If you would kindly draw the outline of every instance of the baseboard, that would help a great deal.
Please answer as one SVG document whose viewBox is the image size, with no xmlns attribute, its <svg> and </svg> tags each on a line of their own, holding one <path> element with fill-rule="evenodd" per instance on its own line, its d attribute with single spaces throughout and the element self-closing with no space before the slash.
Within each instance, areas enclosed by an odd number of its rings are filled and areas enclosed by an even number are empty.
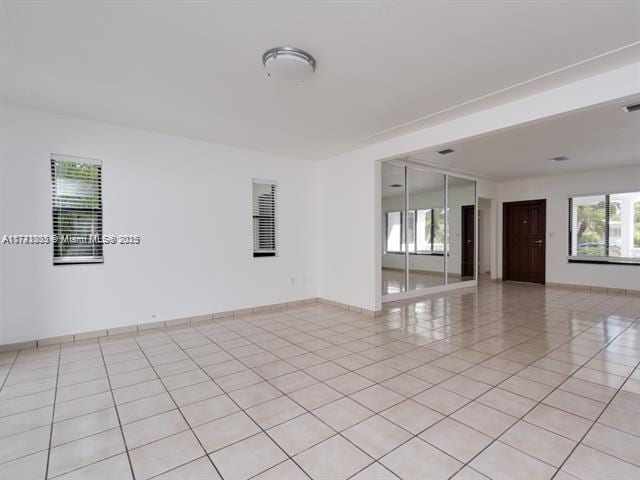
<svg viewBox="0 0 640 480">
<path fill-rule="evenodd" d="M 320 303 L 373 317 L 381 315 L 383 311 L 373 311 L 354 306 L 316 297 L 305 299 L 275 304 L 257 306 L 255 307 L 173 319 L 119 327 L 59 336 L 8 344 L 0 345 L 0 353 L 10 351 L 48 347 L 68 343 L 75 343 L 105 337 L 110 337 L 156 329 L 164 329 L 185 326 L 198 326 L 218 320 L 241 317 L 269 312 L 275 312 L 298 307 L 315 303 Z"/>
<path fill-rule="evenodd" d="M 596 286 L 575 284 L 552 282 L 546 282 L 544 287 L 575 290 L 586 292 L 603 293 L 610 293 L 634 296 L 640 296 L 640 290 L 602 287 Z M 501 282 L 504 280 L 500 277 L 490 281 Z"/>
<path fill-rule="evenodd" d="M 640 290 L 630 289 L 613 288 L 585 285 L 562 283 L 551 282 L 547 282 L 545 286 L 553 288 L 569 289 L 581 291 L 587 291 L 597 293 L 611 293 L 635 296 L 640 296 Z"/>
</svg>

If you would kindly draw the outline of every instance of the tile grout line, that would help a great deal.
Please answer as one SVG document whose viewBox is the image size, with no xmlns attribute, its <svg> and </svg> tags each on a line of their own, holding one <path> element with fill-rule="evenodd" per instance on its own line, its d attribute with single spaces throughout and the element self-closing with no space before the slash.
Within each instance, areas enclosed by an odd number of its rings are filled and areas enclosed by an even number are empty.
<svg viewBox="0 0 640 480">
<path fill-rule="evenodd" d="M 469 461 L 464 464 L 462 468 L 465 466 L 469 466 L 471 469 L 470 463 L 482 454 L 486 450 L 492 445 L 496 442 L 498 442 L 501 437 L 508 431 L 519 421 L 527 421 L 523 418 L 540 405 L 541 405 L 544 400 L 545 399 L 559 388 L 559 386 L 566 382 L 570 378 L 574 375 L 570 375 L 557 386 L 546 395 L 540 400 L 531 408 L 520 417 L 519 416 L 518 420 L 507 429 L 494 439 L 486 446 L 482 450 L 472 457 Z M 604 350 L 614 341 L 621 335 L 628 330 L 635 321 L 631 321 L 627 326 L 612 339 L 606 343 L 597 351 L 591 356 L 589 360 L 591 360 Z M 552 467 L 557 469 L 552 478 L 555 477 L 560 469 L 560 467 L 556 467 L 526 452 L 523 452 L 515 447 L 511 447 L 519 451 L 546 464 Z M 585 332 L 583 331 L 574 337 L 575 338 Z M 599 325 L 602 321 L 606 321 L 606 319 L 598 322 Z M 585 330 L 590 330 L 593 326 Z M 572 412 L 565 412 L 570 414 Z M 565 460 L 569 458 L 568 455 Z M 596 422 L 592 421 L 592 424 Z M 576 447 L 577 445 L 579 443 L 576 443 Z M 555 350 L 560 347 L 557 347 Z M 531 422 L 526 422 L 529 423 Z M 556 432 L 551 432 L 554 433 Z M 576 440 L 571 440 L 574 441 Z"/>
<path fill-rule="evenodd" d="M 168 388 L 165 383 L 156 370 L 154 365 L 150 362 L 148 357 L 143 348 L 138 341 L 136 337 L 133 338 L 135 342 L 149 364 L 154 373 L 165 389 L 165 390 L 186 424 L 189 430 L 200 446 L 200 447 L 219 476 L 224 480 L 224 478 L 217 467 L 208 455 L 206 449 L 199 438 L 195 433 L 193 429 Z M 129 453 L 129 449 L 125 441 L 125 447 Z M 154 442 L 151 442 L 147 444 L 148 446 Z M 161 439 L 163 438 L 155 440 L 158 441 L 163 440 Z M 160 472 L 161 474 L 166 472 Z"/>
<path fill-rule="evenodd" d="M 335 363 L 332 361 L 336 359 L 334 359 L 330 360 L 323 357 L 324 362 L 322 363 Z M 319 383 L 324 384 L 325 380 L 326 381 L 330 379 L 326 379 L 323 381 L 316 378 L 313 380 L 315 380 Z M 372 345 L 372 348 L 378 348 L 376 347 L 384 348 L 384 344 L 382 345 Z M 396 353 L 396 355 L 388 358 L 391 358 L 401 355 L 407 352 L 399 352 L 401 353 Z M 453 344 L 451 344 L 459 348 L 458 349 L 468 348 L 468 345 L 466 346 L 461 347 L 457 345 Z M 207 336 L 198 331 L 198 334 L 205 337 L 206 338 L 210 341 L 211 341 Z M 383 332 L 377 332 L 379 333 L 371 332 L 373 336 L 381 334 L 383 334 Z M 377 385 L 381 384 L 382 382 L 387 380 L 389 379 L 387 379 L 374 383 Z M 382 362 L 385 360 L 377 360 L 372 362 L 375 363 L 373 364 Z M 497 319 L 485 325 L 488 325 L 497 321 L 500 321 L 500 319 Z M 296 371 L 302 371 L 304 370 L 294 366 L 295 369 L 296 367 Z M 461 372 L 457 372 L 459 373 L 454 372 L 453 371 L 454 375 L 460 375 L 463 371 Z M 235 333 L 234 334 L 238 335 L 238 334 L 237 331 L 231 330 L 228 331 Z M 589 327 L 585 327 L 585 330 L 588 330 L 594 326 L 592 325 Z M 440 358 L 444 356 L 446 356 L 449 354 L 444 354 L 443 352 L 439 352 L 437 353 L 442 353 L 442 355 Z M 259 374 L 266 382 L 271 383 L 264 377 L 263 377 Z M 422 346 L 420 345 L 416 345 L 418 346 L 414 346 L 414 350 L 415 349 Z M 288 363 L 286 360 L 288 359 L 281 359 L 280 360 L 286 362 L 284 363 Z M 402 340 L 397 338 L 393 341 L 402 341 Z M 407 372 L 404 372 L 400 371 L 399 374 L 400 375 L 401 375 Z M 475 366 L 480 365 L 477 363 L 473 366 L 468 368 L 472 368 Z M 253 371 L 253 368 L 251 367 L 246 367 L 250 370 Z M 539 335 L 539 333 L 530 338 L 528 339 L 535 338 L 535 336 Z M 503 332 L 502 332 L 495 335 L 493 336 L 498 336 L 502 333 L 505 333 Z M 279 335 L 275 335 L 281 338 L 286 340 L 285 337 L 280 337 Z M 198 363 L 198 367 L 202 370 L 204 370 L 202 366 L 201 368 Z M 354 372 L 353 370 L 347 369 L 348 372 Z M 180 345 L 179 346 L 184 352 L 184 348 Z M 241 363 L 246 366 L 241 360 L 237 360 Z M 494 355 L 499 355 L 502 353 L 504 353 L 504 351 Z M 496 388 L 496 386 L 491 384 L 492 388 Z M 336 332 L 338 335 L 343 334 L 340 332 Z M 258 345 L 251 341 L 249 342 L 255 345 Z M 532 363 L 534 363 L 540 359 L 536 359 L 538 360 L 534 360 Z M 556 322 L 555 326 L 556 325 L 557 326 L 560 322 Z M 475 327 L 478 328 L 482 328 L 483 325 L 480 325 L 480 327 Z M 185 373 L 186 372 L 182 372 L 175 374 L 178 375 L 181 373 Z M 354 338 L 355 341 L 359 340 L 358 338 Z M 314 350 L 314 352 L 309 352 L 317 355 Z M 519 328 L 517 325 L 513 328 Z M 573 375 L 569 375 L 567 377 L 569 378 Z M 246 339 L 246 337 L 244 337 L 241 335 L 238 336 L 240 336 Z M 301 331 L 301 333 L 305 333 L 307 332 Z M 335 346 L 339 346 L 338 344 L 334 344 Z M 225 390 L 221 390 L 226 393 L 227 393 Z M 317 338 L 323 339 L 324 338 L 316 337 Z M 178 342 L 175 342 L 175 339 L 173 339 L 176 344 Z M 486 339 L 484 339 L 480 341 L 484 341 Z M 529 340 L 527 340 L 522 341 L 525 342 Z M 428 364 L 428 362 L 424 364 L 424 365 Z M 288 398 L 288 394 L 284 394 L 287 396 Z M 343 394 L 343 396 L 347 396 L 349 395 L 345 395 Z M 326 327 L 320 327 L 323 328 L 328 328 Z M 357 352 L 351 352 L 354 353 L 359 353 Z M 125 373 L 130 373 L 128 372 L 122 372 Z M 225 351 L 227 350 L 223 349 L 221 349 Z M 233 358 L 239 358 L 237 357 L 233 356 L 235 357 Z M 582 365 L 583 367 L 586 363 Z M 590 381 L 586 380 L 584 380 L 588 382 Z M 292 328 L 296 328 L 294 327 L 289 327 Z M 583 333 L 584 333 L 584 331 L 580 332 Z M 408 344 L 410 343 L 406 342 L 404 343 L 408 343 Z M 14 356 L 14 360 L 15 362 L 15 358 Z M 526 366 L 522 368 L 526 368 Z M 472 378 L 472 380 L 476 380 L 474 379 Z M 535 382 L 534 380 L 531 381 Z M 196 370 L 196 368 L 193 369 Z M 539 404 L 541 402 L 540 400 Z M 391 330 L 393 329 L 388 329 Z M 387 342 L 390 343 L 392 342 Z M 434 361 L 436 360 L 435 358 Z M 157 371 L 156 374 L 157 376 Z M 273 377 L 276 378 L 278 377 Z M 395 377 L 390 377 L 393 378 Z M 480 382 L 483 383 L 485 382 Z M 341 393 L 342 395 L 342 392 L 340 392 Z"/>
<path fill-rule="evenodd" d="M 61 347 L 58 351 L 58 359 L 56 379 L 54 391 L 54 396 L 51 417 L 51 421 L 49 437 L 49 442 L 47 452 L 47 456 L 45 474 L 45 480 L 49 478 L 49 472 L 51 456 L 52 447 L 52 443 L 54 424 L 55 409 L 57 396 L 57 386 L 59 382 L 60 370 L 60 361 L 62 353 Z"/>
<path fill-rule="evenodd" d="M 569 455 L 567 455 L 550 480 L 553 480 L 561 470 L 571 456 L 580 445 L 599 451 L 604 454 L 610 456 L 626 463 L 631 463 L 627 461 L 609 453 L 601 451 L 600 449 L 588 446 L 583 443 L 585 439 L 601 417 L 605 413 L 607 409 L 622 390 L 623 386 L 629 381 L 634 372 L 638 371 L 638 367 L 637 365 L 631 373 L 616 391 L 609 401 L 583 435 L 570 451 Z"/>
<path fill-rule="evenodd" d="M 135 472 L 134 472 L 131 460 L 127 446 L 125 437 L 119 412 L 117 406 L 111 383 L 111 380 L 108 375 L 107 368 L 104 358 L 104 354 L 101 343 L 98 340 L 98 346 L 101 356 L 103 364 L 103 367 L 108 376 L 106 376 L 113 405 L 114 410 L 116 415 L 121 436 L 127 457 L 129 467 L 133 480 L 136 480 Z M 105 460 L 106 459 L 101 459 L 94 463 Z M 87 464 L 80 469 L 88 466 Z"/>
</svg>

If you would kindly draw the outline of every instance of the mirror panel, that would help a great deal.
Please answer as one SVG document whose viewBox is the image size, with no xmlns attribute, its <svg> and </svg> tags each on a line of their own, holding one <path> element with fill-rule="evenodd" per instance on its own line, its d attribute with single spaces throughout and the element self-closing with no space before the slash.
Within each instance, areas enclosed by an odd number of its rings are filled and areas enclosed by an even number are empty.
<svg viewBox="0 0 640 480">
<path fill-rule="evenodd" d="M 405 192 L 405 166 L 384 162 L 381 169 L 382 220 L 382 295 L 406 292 L 406 284 L 404 228 Z"/>
<path fill-rule="evenodd" d="M 423 289 L 444 284 L 444 220 L 445 176 L 435 172 L 418 168 L 407 167 L 408 222 L 407 227 L 407 234 L 409 290 Z"/>
<path fill-rule="evenodd" d="M 448 205 L 448 235 L 449 253 L 447 262 L 448 284 L 475 279 L 476 247 L 476 181 L 468 179 L 447 175 L 448 187 L 447 191 Z"/>
</svg>

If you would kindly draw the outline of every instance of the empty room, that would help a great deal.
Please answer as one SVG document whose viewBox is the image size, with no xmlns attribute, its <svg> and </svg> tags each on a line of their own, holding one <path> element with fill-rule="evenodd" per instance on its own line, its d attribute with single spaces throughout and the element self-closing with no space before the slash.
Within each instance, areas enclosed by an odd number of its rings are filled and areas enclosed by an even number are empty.
<svg viewBox="0 0 640 480">
<path fill-rule="evenodd" d="M 506 1 L 214 1 L 0 0 L 0 480 L 640 480 L 640 0 Z"/>
</svg>

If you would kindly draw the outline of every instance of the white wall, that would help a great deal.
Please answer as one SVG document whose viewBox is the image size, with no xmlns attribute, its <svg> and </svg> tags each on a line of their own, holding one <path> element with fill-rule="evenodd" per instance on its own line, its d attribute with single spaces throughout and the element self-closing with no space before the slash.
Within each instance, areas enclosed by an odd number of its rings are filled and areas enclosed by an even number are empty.
<svg viewBox="0 0 640 480">
<path fill-rule="evenodd" d="M 0 344 L 296 300 L 317 296 L 316 259 L 316 165 L 309 162 L 137 130 L 0 105 L 0 234 L 52 234 L 49 160 L 51 152 L 97 158 L 103 161 L 104 234 L 141 234 L 141 246 L 104 246 L 105 264 L 53 266 L 51 246 L 0 246 Z M 251 183 L 253 177 L 277 180 L 279 198 L 279 258 L 252 258 Z"/>
<path fill-rule="evenodd" d="M 546 199 L 546 282 L 640 290 L 640 267 L 630 265 L 595 265 L 568 263 L 567 259 L 568 243 L 568 196 L 574 194 L 600 193 L 635 190 L 640 190 L 640 166 L 566 175 L 507 182 L 499 184 L 498 239 L 502 238 L 502 202 L 541 199 Z M 502 273 L 502 243 L 498 241 L 498 272 Z"/>
<path fill-rule="evenodd" d="M 524 124 L 640 93 L 640 62 L 615 69 L 525 97 L 409 133 L 392 137 L 356 150 L 339 154 L 320 164 L 320 194 L 321 211 L 319 218 L 320 265 L 319 296 L 370 309 L 381 309 L 380 277 L 381 203 L 375 194 L 380 184 L 380 161 L 400 157 L 428 148 L 435 148 L 465 139 Z M 478 196 L 496 199 L 496 183 L 481 180 L 478 184 Z M 492 267 L 492 278 L 499 271 L 495 255 Z M 493 224 L 497 225 L 497 207 L 492 212 Z"/>
<path fill-rule="evenodd" d="M 491 256 L 492 248 L 493 218 L 492 205 L 492 200 L 485 198 L 478 198 L 478 208 L 480 213 L 479 232 L 479 237 L 480 243 L 479 247 L 480 259 L 480 265 L 479 269 L 480 273 L 486 273 L 491 272 L 492 268 L 491 264 L 492 260 Z"/>
<path fill-rule="evenodd" d="M 318 170 L 319 200 L 318 253 L 319 297 L 372 310 L 376 309 L 376 294 L 379 298 L 380 282 L 380 238 L 377 233 L 381 227 L 380 216 L 380 165 L 367 159 L 362 159 L 343 163 L 339 160 L 329 160 L 319 163 Z"/>
</svg>

